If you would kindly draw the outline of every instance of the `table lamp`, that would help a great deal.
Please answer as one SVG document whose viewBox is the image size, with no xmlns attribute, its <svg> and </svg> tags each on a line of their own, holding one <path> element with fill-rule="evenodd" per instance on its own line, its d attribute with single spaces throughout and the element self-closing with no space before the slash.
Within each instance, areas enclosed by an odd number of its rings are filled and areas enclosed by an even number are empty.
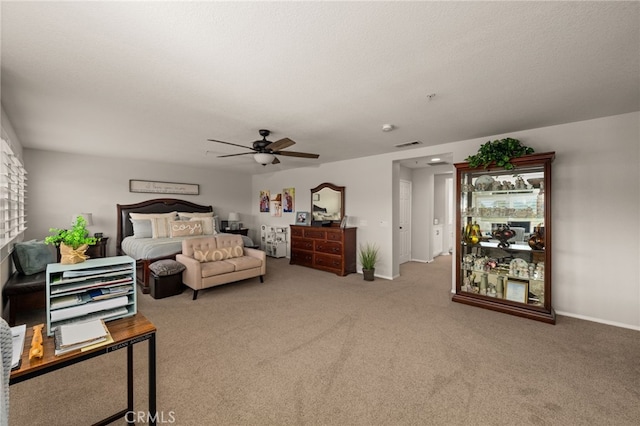
<svg viewBox="0 0 640 426">
<path fill-rule="evenodd" d="M 231 230 L 237 230 L 239 229 L 239 225 L 238 223 L 240 219 L 239 213 L 235 212 L 230 212 L 228 218 L 229 226 Z"/>
<path fill-rule="evenodd" d="M 76 221 L 79 216 L 81 216 L 85 219 L 87 228 L 89 226 L 93 226 L 93 224 L 92 213 L 77 213 L 72 216 L 72 224 L 75 224 Z"/>
</svg>

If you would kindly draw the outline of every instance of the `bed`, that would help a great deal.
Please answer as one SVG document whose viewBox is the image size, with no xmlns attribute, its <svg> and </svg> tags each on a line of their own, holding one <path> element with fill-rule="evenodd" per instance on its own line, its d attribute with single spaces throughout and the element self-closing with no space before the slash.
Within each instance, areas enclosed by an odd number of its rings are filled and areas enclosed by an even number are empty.
<svg viewBox="0 0 640 426">
<path fill-rule="evenodd" d="M 183 200 L 167 198 L 153 199 L 133 204 L 117 204 L 117 233 L 116 250 L 118 255 L 128 255 L 136 260 L 137 270 L 136 274 L 138 283 L 145 294 L 150 292 L 149 282 L 150 276 L 149 265 L 157 260 L 166 259 L 175 259 L 175 255 L 182 251 L 182 240 L 189 237 L 159 238 L 134 238 L 134 224 L 130 219 L 132 213 L 156 214 L 173 212 L 192 213 L 212 213 L 214 207 L 197 204 Z"/>
</svg>

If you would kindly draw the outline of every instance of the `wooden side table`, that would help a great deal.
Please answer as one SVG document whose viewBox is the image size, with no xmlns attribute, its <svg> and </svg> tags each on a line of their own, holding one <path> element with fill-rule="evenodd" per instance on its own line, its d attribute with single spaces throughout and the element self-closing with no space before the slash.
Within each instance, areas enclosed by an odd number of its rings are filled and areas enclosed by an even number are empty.
<svg viewBox="0 0 640 426">
<path fill-rule="evenodd" d="M 107 244 L 109 237 L 102 237 L 95 245 L 89 246 L 88 250 L 86 251 L 86 255 L 92 258 L 102 258 L 107 257 L 106 252 Z"/>
<path fill-rule="evenodd" d="M 241 229 L 234 230 L 230 229 L 226 229 L 222 232 L 226 233 L 233 234 L 238 234 L 246 236 L 248 236 L 248 233 L 249 229 L 247 228 L 243 228 Z"/>
</svg>

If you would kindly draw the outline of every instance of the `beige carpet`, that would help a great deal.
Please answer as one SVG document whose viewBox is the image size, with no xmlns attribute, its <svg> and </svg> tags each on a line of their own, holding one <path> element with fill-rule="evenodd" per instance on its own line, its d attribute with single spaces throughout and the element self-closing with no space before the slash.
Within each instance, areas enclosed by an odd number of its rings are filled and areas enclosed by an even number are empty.
<svg viewBox="0 0 640 426">
<path fill-rule="evenodd" d="M 139 295 L 139 310 L 158 326 L 158 418 L 179 425 L 638 425 L 640 417 L 640 332 L 563 317 L 554 326 L 451 302 L 451 257 L 443 256 L 431 264 L 407 263 L 401 267 L 401 277 L 393 281 L 379 279 L 366 283 L 358 273 L 343 277 L 289 264 L 286 259 L 268 259 L 268 273 L 262 285 L 257 278 L 200 292 L 198 301 L 191 301 L 191 291 L 158 301 L 147 295 Z M 11 387 L 11 425 L 85 425 L 109 415 L 125 406 L 125 351 L 120 351 Z M 136 345 L 136 410 L 146 410 L 146 343 Z"/>
</svg>

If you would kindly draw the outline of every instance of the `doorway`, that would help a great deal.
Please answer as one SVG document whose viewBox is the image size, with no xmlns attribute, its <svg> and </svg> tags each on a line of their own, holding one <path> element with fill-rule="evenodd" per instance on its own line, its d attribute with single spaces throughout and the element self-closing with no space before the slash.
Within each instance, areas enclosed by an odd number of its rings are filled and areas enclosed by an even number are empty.
<svg viewBox="0 0 640 426">
<path fill-rule="evenodd" d="M 399 202 L 399 237 L 400 245 L 399 262 L 400 264 L 405 263 L 411 260 L 411 209 L 412 201 L 411 197 L 412 189 L 412 183 L 413 182 L 401 179 L 400 181 Z"/>
</svg>

